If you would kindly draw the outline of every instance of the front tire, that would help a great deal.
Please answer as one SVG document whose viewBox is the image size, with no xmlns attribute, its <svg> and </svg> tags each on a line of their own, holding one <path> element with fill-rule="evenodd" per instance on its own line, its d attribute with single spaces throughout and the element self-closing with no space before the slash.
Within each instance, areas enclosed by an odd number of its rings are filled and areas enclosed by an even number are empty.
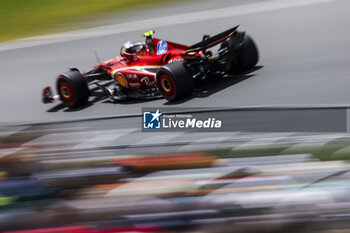
<svg viewBox="0 0 350 233">
<path fill-rule="evenodd" d="M 57 91 L 63 104 L 67 107 L 71 109 L 79 107 L 84 105 L 87 103 L 89 96 L 89 91 L 87 83 L 84 77 L 79 71 L 75 70 L 70 70 L 58 76 L 56 84 Z"/>
<path fill-rule="evenodd" d="M 193 91 L 194 87 L 194 81 L 192 72 L 184 65 L 182 61 L 177 61 L 168 64 L 160 68 L 160 69 L 157 73 L 156 77 L 157 83 L 158 88 L 163 97 L 170 102 L 172 102 L 183 99 L 191 95 Z"/>
</svg>

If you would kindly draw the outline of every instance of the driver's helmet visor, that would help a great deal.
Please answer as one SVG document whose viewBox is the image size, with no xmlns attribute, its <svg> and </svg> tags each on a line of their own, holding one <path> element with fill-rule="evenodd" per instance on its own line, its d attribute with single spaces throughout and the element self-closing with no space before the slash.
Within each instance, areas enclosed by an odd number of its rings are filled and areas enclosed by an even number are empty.
<svg viewBox="0 0 350 233">
<path fill-rule="evenodd" d="M 134 43 L 134 44 L 129 41 L 128 40 L 125 44 L 124 42 L 123 48 L 127 53 L 132 54 L 138 53 L 143 50 L 144 46 L 143 44 L 139 43 Z"/>
</svg>

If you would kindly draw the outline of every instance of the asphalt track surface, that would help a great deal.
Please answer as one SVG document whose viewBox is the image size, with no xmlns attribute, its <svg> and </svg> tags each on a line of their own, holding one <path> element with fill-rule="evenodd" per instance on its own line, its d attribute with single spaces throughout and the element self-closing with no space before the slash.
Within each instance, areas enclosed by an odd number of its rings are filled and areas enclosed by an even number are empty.
<svg viewBox="0 0 350 233">
<path fill-rule="evenodd" d="M 349 64 L 350 58 L 350 33 L 348 29 L 350 2 L 345 0 L 314 0 L 232 1 L 224 0 L 222 1 L 197 1 L 157 8 L 144 12 L 137 11 L 105 19 L 110 28 L 99 28 L 78 33 L 78 37 L 68 33 L 61 36 L 44 37 L 39 40 L 0 45 L 0 76 L 1 80 L 0 103 L 1 110 L 0 122 L 63 120 L 82 117 L 140 113 L 142 107 L 228 107 L 266 105 L 350 104 L 349 80 L 350 68 Z M 96 63 L 94 51 L 104 60 L 119 54 L 119 48 L 126 40 L 138 40 L 141 33 L 150 29 L 155 29 L 157 37 L 181 43 L 192 44 L 199 41 L 204 33 L 215 34 L 237 24 L 241 24 L 240 29 L 245 30 L 253 37 L 259 46 L 261 57 L 257 69 L 249 74 L 218 81 L 213 88 L 196 92 L 193 97 L 179 103 L 170 105 L 163 99 L 148 101 L 131 101 L 120 103 L 113 103 L 106 99 L 100 99 L 81 109 L 70 111 L 57 104 L 45 105 L 40 102 L 42 88 L 48 85 L 53 86 L 57 75 L 68 67 L 76 66 L 83 71 Z M 113 25 L 122 25 L 124 29 L 118 32 Z M 179 14 L 185 14 L 180 17 L 160 18 Z M 202 12 L 190 18 L 189 12 Z M 96 21 L 96 26 L 101 25 L 101 21 Z"/>
</svg>

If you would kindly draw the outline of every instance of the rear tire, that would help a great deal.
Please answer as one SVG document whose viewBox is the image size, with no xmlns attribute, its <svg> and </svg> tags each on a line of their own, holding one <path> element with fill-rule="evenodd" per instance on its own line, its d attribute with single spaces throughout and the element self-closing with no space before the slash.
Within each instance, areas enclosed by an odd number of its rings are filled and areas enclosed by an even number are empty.
<svg viewBox="0 0 350 233">
<path fill-rule="evenodd" d="M 184 65 L 182 61 L 177 61 L 168 64 L 161 67 L 157 73 L 156 77 L 158 89 L 165 99 L 171 102 L 183 99 L 191 95 L 193 91 L 194 87 L 194 81 L 192 72 Z"/>
<path fill-rule="evenodd" d="M 239 34 L 237 38 L 233 36 L 228 39 L 221 44 L 221 49 L 224 47 L 228 47 L 233 50 L 233 54 L 227 58 L 226 63 L 223 68 L 228 74 L 238 74 L 249 70 L 253 68 L 257 64 L 259 57 L 258 50 L 256 45 L 250 36 L 246 34 L 244 34 L 242 39 L 239 37 L 243 34 Z M 241 43 L 240 48 L 235 48 L 237 43 Z"/>
<path fill-rule="evenodd" d="M 71 109 L 85 105 L 87 103 L 89 96 L 89 91 L 87 83 L 84 77 L 79 71 L 75 70 L 70 70 L 58 76 L 56 84 L 57 91 L 63 104 L 67 107 Z"/>
<path fill-rule="evenodd" d="M 258 62 L 259 58 L 258 50 L 256 45 L 252 38 L 248 35 L 245 35 L 243 47 L 241 49 L 239 53 L 238 60 L 240 70 L 244 72 L 245 71 L 252 69 Z"/>
</svg>

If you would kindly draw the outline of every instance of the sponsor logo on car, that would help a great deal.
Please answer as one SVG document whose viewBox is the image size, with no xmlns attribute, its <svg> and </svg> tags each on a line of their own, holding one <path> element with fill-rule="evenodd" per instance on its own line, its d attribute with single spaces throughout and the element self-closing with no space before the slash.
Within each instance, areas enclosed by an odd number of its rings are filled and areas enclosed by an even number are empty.
<svg viewBox="0 0 350 233">
<path fill-rule="evenodd" d="M 155 80 L 151 82 L 150 83 L 149 77 L 146 76 L 142 78 L 141 81 L 142 83 L 143 81 L 146 85 L 151 87 L 156 86 L 156 80 Z"/>
<path fill-rule="evenodd" d="M 136 79 L 139 77 L 135 74 L 128 74 L 126 75 L 128 79 Z"/>
<path fill-rule="evenodd" d="M 129 83 L 129 86 L 133 88 L 139 88 L 140 86 L 140 84 L 138 83 Z"/>
<path fill-rule="evenodd" d="M 173 58 L 175 59 L 170 59 L 168 63 L 171 63 L 177 61 L 181 61 L 184 59 L 180 58 Z"/>
<path fill-rule="evenodd" d="M 157 45 L 157 55 L 160 55 L 166 53 L 168 48 L 167 47 L 167 42 L 163 40 L 160 40 Z"/>
</svg>

